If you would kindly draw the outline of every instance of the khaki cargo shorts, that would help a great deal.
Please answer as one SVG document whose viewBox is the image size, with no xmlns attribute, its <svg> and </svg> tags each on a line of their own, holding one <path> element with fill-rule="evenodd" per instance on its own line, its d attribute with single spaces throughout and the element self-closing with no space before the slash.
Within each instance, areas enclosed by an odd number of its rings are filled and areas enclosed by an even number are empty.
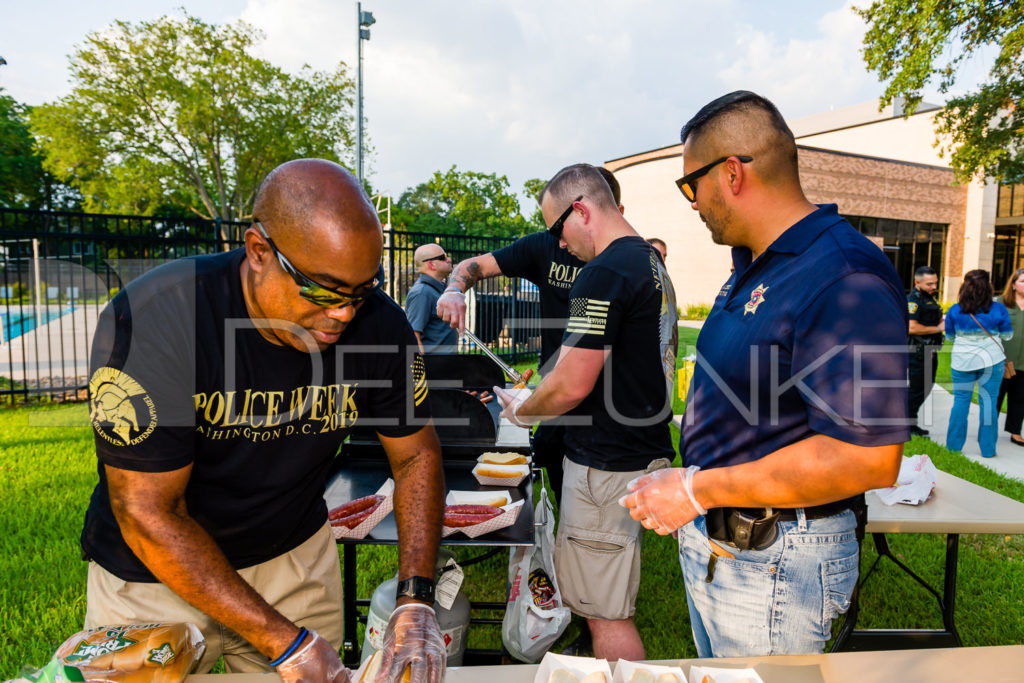
<svg viewBox="0 0 1024 683">
<path fill-rule="evenodd" d="M 627 483 L 643 474 L 669 466 L 670 462 L 663 458 L 653 461 L 646 470 L 623 472 L 604 471 L 580 465 L 563 457 L 564 480 L 554 555 L 557 581 L 565 603 L 573 613 L 588 619 L 617 620 L 633 617 L 640 580 L 642 525 L 631 518 L 627 509 L 617 503 L 627 492 Z"/>
<path fill-rule="evenodd" d="M 223 654 L 227 673 L 255 673 L 273 671 L 268 659 L 239 635 L 190 605 L 161 583 L 125 582 L 93 562 L 89 563 L 87 585 L 87 607 L 84 628 L 89 629 L 105 625 L 165 622 L 186 622 L 196 624 L 206 640 L 206 651 L 195 673 L 206 673 Z M 338 650 L 342 645 L 342 586 L 338 549 L 327 523 L 312 537 L 291 551 L 261 564 L 239 570 L 239 574 L 274 608 L 299 626 L 314 630 Z"/>
</svg>

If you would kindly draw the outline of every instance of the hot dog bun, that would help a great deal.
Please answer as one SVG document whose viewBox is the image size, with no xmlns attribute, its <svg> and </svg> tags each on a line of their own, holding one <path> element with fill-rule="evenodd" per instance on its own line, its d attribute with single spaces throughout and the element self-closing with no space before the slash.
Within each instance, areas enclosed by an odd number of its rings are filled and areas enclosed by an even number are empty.
<svg viewBox="0 0 1024 683">
<path fill-rule="evenodd" d="M 102 627 L 78 633 L 65 641 L 54 654 L 64 663 L 80 669 L 86 681 L 102 681 L 114 683 L 182 683 L 200 660 L 205 649 L 205 643 L 199 629 L 191 624 L 174 623 L 170 624 L 124 625 Z"/>
<path fill-rule="evenodd" d="M 655 677 L 650 671 L 640 668 L 636 668 L 630 677 L 628 683 L 655 683 Z"/>
<path fill-rule="evenodd" d="M 512 453 L 488 452 L 479 457 L 479 462 L 492 464 L 505 465 L 509 465 L 528 464 L 527 457 L 520 454 Z"/>
<path fill-rule="evenodd" d="M 580 683 L 579 678 L 577 677 L 571 672 L 565 669 L 556 669 L 549 675 L 548 683 Z"/>
<path fill-rule="evenodd" d="M 480 464 L 474 470 L 477 475 L 481 477 L 506 478 L 510 479 L 523 477 L 528 473 L 517 467 L 513 466 L 497 465 Z"/>
<path fill-rule="evenodd" d="M 607 676 L 602 672 L 593 672 L 586 675 L 582 681 L 582 683 L 608 683 Z"/>
<path fill-rule="evenodd" d="M 382 657 L 381 651 L 375 651 L 362 667 L 362 672 L 357 683 L 376 683 L 376 679 L 381 665 Z M 404 672 L 401 678 L 401 683 L 409 683 L 411 676 L 411 669 L 407 667 Z"/>
</svg>

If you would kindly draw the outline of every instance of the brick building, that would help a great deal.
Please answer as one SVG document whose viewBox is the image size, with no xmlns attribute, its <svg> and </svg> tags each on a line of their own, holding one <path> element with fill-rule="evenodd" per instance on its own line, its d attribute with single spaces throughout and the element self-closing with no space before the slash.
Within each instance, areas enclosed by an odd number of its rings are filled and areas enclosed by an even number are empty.
<svg viewBox="0 0 1024 683">
<path fill-rule="evenodd" d="M 797 140 L 801 181 L 808 198 L 815 203 L 835 203 L 853 225 L 882 244 L 909 290 L 916 267 L 930 264 L 940 275 L 941 299 L 954 300 L 964 273 L 977 267 L 991 271 L 996 288 L 1000 288 L 1015 268 L 1024 266 L 1024 185 L 1006 186 L 976 180 L 964 185 L 955 184 L 952 171 L 935 146 L 934 117 L 939 107 L 925 104 L 916 114 L 903 119 L 899 102 L 879 111 L 876 101 L 790 121 Z M 683 174 L 681 143 L 605 162 L 620 182 L 627 217 L 644 237 L 659 237 L 668 244 L 668 265 L 680 304 L 712 302 L 731 267 L 728 248 L 713 244 L 704 225 L 672 182 Z"/>
</svg>

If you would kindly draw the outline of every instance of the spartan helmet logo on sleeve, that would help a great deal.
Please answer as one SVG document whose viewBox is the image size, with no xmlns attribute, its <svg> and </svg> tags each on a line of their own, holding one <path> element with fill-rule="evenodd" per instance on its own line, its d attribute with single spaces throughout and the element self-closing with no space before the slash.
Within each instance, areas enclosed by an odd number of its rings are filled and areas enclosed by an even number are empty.
<svg viewBox="0 0 1024 683">
<path fill-rule="evenodd" d="M 138 382 L 125 373 L 110 367 L 102 367 L 95 372 L 90 381 L 91 408 L 90 417 L 96 432 L 112 444 L 120 446 L 133 445 L 145 439 L 154 429 L 157 421 L 155 405 Z"/>
</svg>

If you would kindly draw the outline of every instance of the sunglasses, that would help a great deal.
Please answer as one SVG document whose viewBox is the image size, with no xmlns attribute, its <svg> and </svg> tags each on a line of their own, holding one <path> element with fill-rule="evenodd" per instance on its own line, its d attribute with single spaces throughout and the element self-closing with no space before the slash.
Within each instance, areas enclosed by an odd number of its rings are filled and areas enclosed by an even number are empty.
<svg viewBox="0 0 1024 683">
<path fill-rule="evenodd" d="M 299 294 L 303 298 L 319 306 L 326 308 L 340 308 L 348 306 L 356 306 L 362 303 L 377 289 L 381 286 L 384 280 L 383 264 L 379 267 L 377 275 L 371 280 L 361 285 L 362 291 L 357 294 L 352 294 L 341 292 L 322 286 L 298 270 L 280 251 L 259 220 L 254 219 L 253 223 L 271 248 L 283 270 L 291 276 L 293 280 L 300 288 Z"/>
<path fill-rule="evenodd" d="M 573 201 L 548 229 L 548 232 L 556 239 L 561 240 L 562 233 L 564 229 L 564 223 L 571 214 L 574 208 L 574 205 L 582 199 L 584 195 L 580 195 L 575 199 Z"/>
<path fill-rule="evenodd" d="M 676 180 L 675 183 L 683 195 L 691 203 L 696 201 L 697 180 L 708 173 L 715 166 L 731 158 L 732 155 L 722 157 Z M 741 163 L 747 163 L 752 161 L 754 157 L 746 156 L 735 156 Z"/>
<path fill-rule="evenodd" d="M 447 254 L 443 253 L 436 256 L 423 259 L 423 262 L 426 262 L 438 260 L 446 260 L 450 257 Z"/>
</svg>

